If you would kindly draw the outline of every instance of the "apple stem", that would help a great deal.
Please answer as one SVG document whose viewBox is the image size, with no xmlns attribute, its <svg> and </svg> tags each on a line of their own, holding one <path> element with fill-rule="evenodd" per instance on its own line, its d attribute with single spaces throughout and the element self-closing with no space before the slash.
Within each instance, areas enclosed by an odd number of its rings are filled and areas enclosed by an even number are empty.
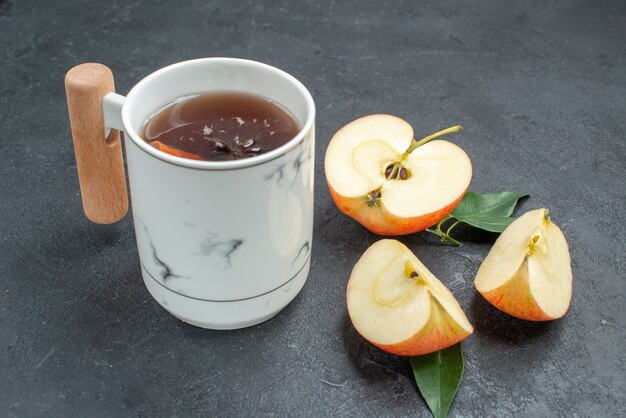
<svg viewBox="0 0 626 418">
<path fill-rule="evenodd" d="M 457 125 L 452 127 L 439 131 L 424 138 L 418 141 L 414 140 L 411 145 L 403 155 L 406 156 L 412 152 L 419 147 L 436 138 L 449 133 L 457 132 L 463 129 L 461 125 Z"/>
</svg>

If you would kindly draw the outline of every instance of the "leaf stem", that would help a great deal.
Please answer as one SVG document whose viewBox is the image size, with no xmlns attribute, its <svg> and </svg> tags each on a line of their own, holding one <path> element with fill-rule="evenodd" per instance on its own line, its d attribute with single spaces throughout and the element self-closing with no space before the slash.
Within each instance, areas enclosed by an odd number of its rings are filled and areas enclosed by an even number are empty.
<svg viewBox="0 0 626 418">
<path fill-rule="evenodd" d="M 462 246 L 462 243 L 455 239 L 450 236 L 449 234 L 452 229 L 462 221 L 457 220 L 444 232 L 442 229 L 443 224 L 450 219 L 455 219 L 450 215 L 448 215 L 437 224 L 436 229 L 426 229 L 427 232 L 431 233 L 440 237 L 442 242 L 453 245 L 458 246 Z"/>
<path fill-rule="evenodd" d="M 435 235 L 440 236 L 438 237 L 443 237 L 443 232 L 439 231 L 441 230 L 433 229 L 428 229 L 430 228 L 424 230 Z"/>
<path fill-rule="evenodd" d="M 444 234 L 443 238 L 442 236 L 442 241 L 455 246 L 462 246 L 462 243 L 446 234 Z"/>
<path fill-rule="evenodd" d="M 437 229 L 438 231 L 443 233 L 443 230 L 442 232 L 441 228 L 446 221 L 453 218 L 452 217 L 452 216 L 448 214 L 448 215 L 437 224 Z"/>
<path fill-rule="evenodd" d="M 451 237 L 451 233 L 456 226 L 460 223 L 490 232 L 501 233 L 517 218 L 511 216 L 519 200 L 520 199 L 529 195 L 525 193 L 513 192 L 508 191 L 482 194 L 475 193 L 467 190 L 461 202 L 454 210 L 454 215 L 450 214 L 426 231 L 440 237 L 442 242 L 459 246 L 463 244 Z M 449 219 L 454 219 L 454 221 L 444 232 L 443 228 Z M 544 211 L 545 222 L 550 222 L 549 216 L 547 210 Z M 454 130 L 454 127 L 440 132 Z"/>
<path fill-rule="evenodd" d="M 446 234 L 449 235 L 453 228 L 457 226 L 457 225 L 462 222 L 459 220 L 457 220 L 447 229 Z"/>
</svg>

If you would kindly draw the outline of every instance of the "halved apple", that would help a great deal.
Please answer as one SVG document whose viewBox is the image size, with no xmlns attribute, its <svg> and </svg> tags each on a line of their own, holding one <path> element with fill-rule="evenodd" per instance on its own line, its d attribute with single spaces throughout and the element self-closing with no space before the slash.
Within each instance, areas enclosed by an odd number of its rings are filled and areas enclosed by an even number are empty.
<svg viewBox="0 0 626 418">
<path fill-rule="evenodd" d="M 327 149 L 325 159 L 325 172 L 331 195 L 338 208 L 374 233 L 387 236 L 414 233 L 437 223 L 453 210 L 462 198 L 470 183 L 472 175 L 472 166 L 467 154 L 455 144 L 443 140 L 430 141 L 438 136 L 463 129 L 458 126 L 441 131 L 416 142 L 413 138 L 413 129 L 407 122 L 395 116 L 379 114 L 362 117 L 341 128 L 333 137 Z"/>
<path fill-rule="evenodd" d="M 479 268 L 475 281 L 475 288 L 495 307 L 515 317 L 526 320 L 537 321 L 553 320 L 562 317 L 568 309 L 570 303 L 572 290 L 572 279 L 571 260 L 566 239 L 558 226 L 551 221 L 546 208 L 540 208 L 526 213 L 508 226 L 500 236 Z"/>
<path fill-rule="evenodd" d="M 383 350 L 397 355 L 412 356 L 434 352 L 450 346 L 464 339 L 473 332 L 473 328 L 453 295 L 420 261 L 406 246 L 396 240 L 384 239 L 375 243 L 366 250 L 354 267 L 347 288 L 347 304 L 349 316 L 358 333 L 371 343 Z"/>
</svg>

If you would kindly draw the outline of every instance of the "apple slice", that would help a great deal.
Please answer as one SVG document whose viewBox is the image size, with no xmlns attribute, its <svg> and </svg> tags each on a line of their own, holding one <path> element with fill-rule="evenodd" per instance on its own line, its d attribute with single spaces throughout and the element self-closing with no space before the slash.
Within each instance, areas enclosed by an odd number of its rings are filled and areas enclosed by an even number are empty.
<svg viewBox="0 0 626 418">
<path fill-rule="evenodd" d="M 550 220 L 547 209 L 541 208 L 526 213 L 508 226 L 500 236 L 479 268 L 475 281 L 475 287 L 493 306 L 515 317 L 526 320 L 537 321 L 553 320 L 562 317 L 568 309 L 571 300 L 572 284 L 571 260 L 566 240 L 559 227 Z"/>
<path fill-rule="evenodd" d="M 472 166 L 467 154 L 458 146 L 447 141 L 430 141 L 441 135 L 462 129 L 459 125 L 429 136 L 418 142 L 414 141 L 412 127 L 405 121 L 395 116 L 378 114 L 362 117 L 341 128 L 333 137 L 328 146 L 325 158 L 325 173 L 332 198 L 339 209 L 373 232 L 385 236 L 409 234 L 422 230 L 438 222 L 451 212 L 462 198 L 470 183 L 472 175 Z"/>
<path fill-rule="evenodd" d="M 358 333 L 371 343 L 383 350 L 397 355 L 410 356 L 426 354 L 446 348 L 464 339 L 473 332 L 473 328 L 453 295 L 420 261 L 406 246 L 396 240 L 384 239 L 375 243 L 366 250 L 354 267 L 347 288 L 347 304 L 349 316 Z"/>
</svg>

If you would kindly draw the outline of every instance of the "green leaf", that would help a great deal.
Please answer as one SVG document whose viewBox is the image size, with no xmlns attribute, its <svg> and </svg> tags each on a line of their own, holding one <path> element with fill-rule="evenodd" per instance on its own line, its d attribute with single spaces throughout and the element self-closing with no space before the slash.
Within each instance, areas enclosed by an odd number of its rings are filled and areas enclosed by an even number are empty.
<svg viewBox="0 0 626 418">
<path fill-rule="evenodd" d="M 435 418 L 445 418 L 447 414 L 461 381 L 464 368 L 463 356 L 462 352 L 461 343 L 430 354 L 419 356 L 411 357 L 410 360 L 414 375 L 418 388 Z"/>
<path fill-rule="evenodd" d="M 492 232 L 503 232 L 506 227 L 516 219 L 511 215 L 519 199 L 529 195 L 525 193 L 513 192 L 503 192 L 480 194 L 468 191 L 457 207 L 452 211 L 451 216 L 458 220 L 475 227 Z"/>
</svg>

